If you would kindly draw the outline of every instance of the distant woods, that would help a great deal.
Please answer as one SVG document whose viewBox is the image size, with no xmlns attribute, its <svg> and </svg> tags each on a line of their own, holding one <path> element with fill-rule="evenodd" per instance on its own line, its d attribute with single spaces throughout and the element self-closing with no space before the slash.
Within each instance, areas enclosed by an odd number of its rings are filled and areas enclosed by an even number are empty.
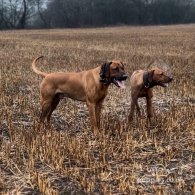
<svg viewBox="0 0 195 195">
<path fill-rule="evenodd" d="M 14 29 L 37 28 L 55 28 L 78 27 L 89 27 L 122 25 L 145 25 L 168 24 L 191 23 L 195 22 L 195 0 L 0 0 L 0 29 Z"/>
</svg>

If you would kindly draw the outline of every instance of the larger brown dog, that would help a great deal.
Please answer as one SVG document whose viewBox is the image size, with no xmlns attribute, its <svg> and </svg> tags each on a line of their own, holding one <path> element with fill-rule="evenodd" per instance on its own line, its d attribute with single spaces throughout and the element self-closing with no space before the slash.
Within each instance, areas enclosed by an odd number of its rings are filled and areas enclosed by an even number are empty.
<svg viewBox="0 0 195 195">
<path fill-rule="evenodd" d="M 51 114 L 57 106 L 60 101 L 61 97 L 69 97 L 69 98 L 81 101 L 86 102 L 88 107 L 92 125 L 95 132 L 99 129 L 100 125 L 100 114 L 103 101 L 107 94 L 107 91 L 110 84 L 113 83 L 118 87 L 124 88 L 124 80 L 128 79 L 124 70 L 124 66 L 122 62 L 117 61 L 113 61 L 108 63 L 103 64 L 103 65 L 93 69 L 76 73 L 74 72 L 66 73 L 62 72 L 52 73 L 45 73 L 38 70 L 35 65 L 38 59 L 42 58 L 42 56 L 37 58 L 33 61 L 32 66 L 33 71 L 44 78 L 40 84 L 41 102 L 42 113 L 40 118 L 42 122 L 47 118 L 47 121 L 50 121 Z"/>
<path fill-rule="evenodd" d="M 132 99 L 131 103 L 131 107 L 129 117 L 129 121 L 132 121 L 134 113 L 135 107 L 136 106 L 139 117 L 141 115 L 140 110 L 138 103 L 138 98 L 145 97 L 146 97 L 147 105 L 147 115 L 149 119 L 153 116 L 152 104 L 152 100 L 153 94 L 152 89 L 153 87 L 159 85 L 157 86 L 165 87 L 168 85 L 166 84 L 170 82 L 174 79 L 169 76 L 166 75 L 164 71 L 158 68 L 152 68 L 150 71 L 138 70 L 134 72 L 133 73 L 130 79 L 131 93 L 131 99 Z"/>
</svg>

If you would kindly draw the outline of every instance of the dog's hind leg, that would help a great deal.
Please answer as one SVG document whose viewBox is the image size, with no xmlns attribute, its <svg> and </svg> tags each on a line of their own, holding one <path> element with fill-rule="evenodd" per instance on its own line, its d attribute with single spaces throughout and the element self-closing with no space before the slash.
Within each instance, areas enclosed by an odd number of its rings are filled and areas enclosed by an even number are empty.
<svg viewBox="0 0 195 195">
<path fill-rule="evenodd" d="M 50 109 L 48 114 L 47 117 L 47 122 L 49 122 L 53 111 L 55 110 L 60 101 L 60 94 L 59 93 L 55 95 L 51 103 Z"/>
<path fill-rule="evenodd" d="M 52 105 L 52 99 L 44 100 L 43 98 L 41 101 L 41 109 L 40 122 L 44 122 L 46 118 L 50 112 Z"/>
</svg>

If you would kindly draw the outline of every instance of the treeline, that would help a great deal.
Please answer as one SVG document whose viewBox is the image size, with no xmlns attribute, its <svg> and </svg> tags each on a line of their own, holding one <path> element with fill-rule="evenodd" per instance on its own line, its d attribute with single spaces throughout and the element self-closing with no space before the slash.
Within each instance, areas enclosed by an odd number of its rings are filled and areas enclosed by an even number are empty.
<svg viewBox="0 0 195 195">
<path fill-rule="evenodd" d="M 13 28 L 54 28 L 77 27 L 103 26 L 114 25 L 144 25 L 167 24 L 192 23 L 195 22 L 195 0 L 50 0 L 46 1 L 42 0 L 1 0 L 0 13 L 0 29 Z"/>
</svg>

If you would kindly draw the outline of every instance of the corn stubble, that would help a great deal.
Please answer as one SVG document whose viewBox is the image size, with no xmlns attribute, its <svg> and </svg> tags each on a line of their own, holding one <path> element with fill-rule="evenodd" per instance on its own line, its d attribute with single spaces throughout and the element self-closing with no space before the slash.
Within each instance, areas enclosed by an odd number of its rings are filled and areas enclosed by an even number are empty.
<svg viewBox="0 0 195 195">
<path fill-rule="evenodd" d="M 0 32 L 1 91 L 0 96 L 0 142 L 1 146 L 0 155 L 0 190 L 1 194 L 120 194 L 154 194 L 195 193 L 195 160 L 194 107 L 195 103 L 194 94 L 194 68 L 195 60 L 194 56 L 195 25 L 185 25 L 165 27 L 127 27 L 92 29 L 61 30 L 5 31 Z M 145 102 L 140 100 L 143 117 L 139 119 L 135 118 L 132 125 L 128 125 L 127 118 L 130 107 L 130 89 L 127 82 L 127 87 L 124 91 L 112 86 L 109 90 L 109 94 L 104 103 L 104 107 L 102 111 L 101 130 L 96 137 L 92 134 L 86 106 L 82 103 L 67 99 L 63 99 L 53 115 L 51 127 L 38 124 L 39 106 L 39 84 L 41 80 L 31 69 L 31 60 L 40 55 L 44 55 L 45 59 L 39 65 L 41 69 L 48 72 L 55 71 L 79 71 L 95 67 L 107 60 L 118 59 L 127 63 L 126 68 L 129 75 L 136 69 L 143 68 L 154 59 L 159 58 L 172 63 L 171 68 L 174 76 L 174 80 L 167 89 L 157 87 L 154 91 L 154 97 L 155 117 L 151 124 L 148 124 L 145 115 Z"/>
</svg>

